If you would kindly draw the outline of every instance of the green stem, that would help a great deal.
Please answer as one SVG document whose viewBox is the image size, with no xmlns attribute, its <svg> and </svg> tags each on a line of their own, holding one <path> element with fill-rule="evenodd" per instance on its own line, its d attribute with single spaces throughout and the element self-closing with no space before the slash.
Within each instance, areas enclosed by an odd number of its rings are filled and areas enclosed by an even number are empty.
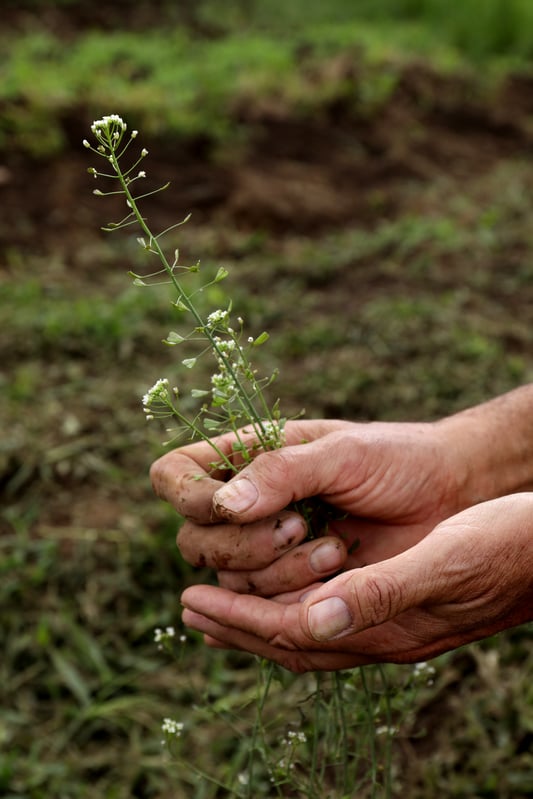
<svg viewBox="0 0 533 799">
<path fill-rule="evenodd" d="M 390 799 L 392 794 L 392 781 L 391 777 L 392 761 L 392 738 L 393 734 L 392 717 L 392 710 L 388 679 L 384 668 L 382 664 L 378 664 L 378 670 L 381 678 L 385 699 L 385 712 L 387 731 L 387 736 L 385 752 L 385 762 L 384 766 L 385 778 L 385 799 Z"/>
<path fill-rule="evenodd" d="M 262 420 L 256 410 L 245 387 L 242 383 L 230 360 L 220 349 L 212 334 L 206 326 L 201 316 L 187 294 L 182 288 L 156 237 L 152 233 L 141 213 L 130 190 L 128 182 L 122 172 L 115 151 L 114 143 L 109 138 L 109 145 L 111 153 L 111 163 L 127 200 L 128 205 L 148 239 L 151 249 L 156 253 L 169 277 L 179 299 L 192 315 L 197 325 L 207 338 L 211 349 L 222 362 L 238 388 L 237 397 L 242 410 L 250 421 L 259 440 L 262 445 L 267 444 L 267 434 Z M 270 414 L 265 402 L 262 402 L 271 422 Z M 210 439 L 202 434 L 202 438 Z"/>
<path fill-rule="evenodd" d="M 322 680 L 322 676 L 320 672 L 316 672 L 315 680 L 316 684 L 316 688 L 314 700 L 314 714 L 313 733 L 311 757 L 310 780 L 310 787 L 314 792 L 317 788 L 317 774 L 318 752 L 318 747 L 320 731 L 320 706 L 322 695 L 321 684 Z"/>
<path fill-rule="evenodd" d="M 371 799 L 375 799 L 377 787 L 377 771 L 376 748 L 376 743 L 375 738 L 376 734 L 372 700 L 366 677 L 365 667 L 361 666 L 359 669 L 367 710 L 368 730 L 369 745 L 371 761 Z"/>
<path fill-rule="evenodd" d="M 348 732 L 343 692 L 342 676 L 338 673 L 334 673 L 333 677 L 334 683 L 334 688 L 341 728 L 340 732 L 341 738 L 340 744 L 341 748 L 342 772 L 342 796 L 346 794 L 348 787 L 348 766 L 349 762 L 348 741 Z"/>
<path fill-rule="evenodd" d="M 258 699 L 258 703 L 250 748 L 248 775 L 247 799 L 252 799 L 253 779 L 253 775 L 255 760 L 255 752 L 260 731 L 263 729 L 262 722 L 262 716 L 264 708 L 269 692 L 271 684 L 273 678 L 274 666 L 273 662 L 268 662 L 262 661 L 260 665 L 260 676 L 266 672 L 266 678 L 260 686 L 260 695 Z"/>
</svg>

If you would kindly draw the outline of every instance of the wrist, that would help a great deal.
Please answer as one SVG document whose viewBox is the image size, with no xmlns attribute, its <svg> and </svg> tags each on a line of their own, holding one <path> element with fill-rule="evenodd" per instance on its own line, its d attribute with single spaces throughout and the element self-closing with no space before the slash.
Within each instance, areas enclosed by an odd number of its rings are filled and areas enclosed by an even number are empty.
<svg viewBox="0 0 533 799">
<path fill-rule="evenodd" d="M 442 438 L 454 471 L 459 501 L 463 507 L 509 494 L 533 489 L 533 384 L 511 392 L 496 399 L 446 418 L 435 423 L 435 428 Z"/>
</svg>

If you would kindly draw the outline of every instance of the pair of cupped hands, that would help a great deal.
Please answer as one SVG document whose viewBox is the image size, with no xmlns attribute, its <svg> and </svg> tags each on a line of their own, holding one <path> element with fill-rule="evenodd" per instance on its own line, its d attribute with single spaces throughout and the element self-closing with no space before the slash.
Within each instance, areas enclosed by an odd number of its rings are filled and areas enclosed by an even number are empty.
<svg viewBox="0 0 533 799">
<path fill-rule="evenodd" d="M 182 593 L 183 624 L 202 632 L 209 646 L 244 650 L 270 659 L 293 671 L 344 669 L 373 662 L 417 662 L 532 619 L 533 492 L 523 491 L 498 497 L 498 487 L 483 480 L 482 469 L 440 423 L 360 423 L 320 420 L 288 422 L 285 429 L 286 445 L 279 450 L 258 453 L 238 474 L 212 471 L 213 449 L 206 441 L 173 450 L 154 463 L 150 472 L 155 493 L 170 502 L 185 519 L 177 538 L 182 556 L 193 565 L 209 567 L 217 571 L 219 585 L 194 585 Z M 286 509 L 296 500 L 317 496 L 340 511 L 324 537 L 306 541 L 306 523 L 298 513 Z M 218 438 L 217 446 L 231 458 L 234 434 Z"/>
</svg>

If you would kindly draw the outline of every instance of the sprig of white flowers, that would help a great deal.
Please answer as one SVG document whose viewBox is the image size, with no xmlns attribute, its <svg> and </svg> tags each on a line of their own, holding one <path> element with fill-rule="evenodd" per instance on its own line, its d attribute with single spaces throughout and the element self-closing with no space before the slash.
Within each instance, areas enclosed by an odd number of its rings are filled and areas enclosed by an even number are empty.
<svg viewBox="0 0 533 799">
<path fill-rule="evenodd" d="M 139 131 L 134 130 L 127 136 L 127 125 L 119 115 L 111 114 L 93 122 L 91 129 L 96 141 L 94 145 L 85 139 L 84 146 L 106 161 L 111 171 L 100 171 L 91 166 L 87 171 L 96 178 L 111 179 L 118 183 L 118 189 L 107 191 L 93 190 L 97 196 L 123 195 L 128 213 L 120 220 L 109 224 L 103 229 L 110 231 L 137 224 L 144 235 L 137 239 L 143 249 L 158 256 L 162 268 L 145 275 L 130 273 L 136 285 L 145 286 L 156 285 L 163 276 L 175 292 L 171 304 L 180 315 L 187 314 L 192 318 L 193 327 L 187 334 L 172 330 L 164 341 L 169 347 L 193 341 L 198 345 L 198 354 L 180 361 L 185 368 L 192 369 L 203 355 L 210 354 L 216 364 L 208 388 L 192 388 L 191 397 L 203 402 L 193 418 L 181 411 L 179 389 L 171 386 L 166 378 L 159 378 L 142 398 L 146 420 L 175 418 L 180 423 L 173 436 L 184 434 L 208 441 L 216 452 L 219 463 L 233 471 L 237 469 L 232 460 L 219 450 L 212 436 L 217 433 L 233 432 L 237 438 L 235 448 L 246 462 L 250 457 L 250 443 L 245 444 L 242 430 L 246 428 L 246 439 L 255 439 L 255 446 L 264 449 L 278 448 L 284 444 L 283 431 L 284 423 L 277 403 L 271 408 L 265 399 L 264 390 L 276 378 L 276 373 L 260 379 L 252 363 L 253 350 L 269 339 L 266 331 L 256 337 L 244 335 L 242 318 L 238 317 L 236 327 L 231 324 L 231 307 L 214 309 L 204 318 L 194 300 L 198 287 L 187 292 L 181 280 L 189 273 L 199 272 L 199 264 L 186 268 L 178 263 L 178 250 L 169 259 L 161 245 L 162 236 L 186 221 L 178 222 L 155 236 L 139 209 L 139 201 L 167 188 L 168 184 L 141 194 L 134 193 L 136 181 L 146 178 L 146 171 L 137 168 L 149 152 L 143 148 L 130 166 L 123 170 L 121 162 Z M 213 278 L 202 289 L 219 282 L 227 277 L 227 271 L 221 266 Z"/>
<path fill-rule="evenodd" d="M 186 290 L 183 282 L 190 274 L 199 272 L 199 265 L 181 266 L 176 249 L 170 258 L 162 247 L 163 236 L 188 220 L 183 220 L 157 234 L 153 233 L 139 208 L 140 201 L 167 188 L 168 183 L 153 190 L 137 193 L 137 185 L 146 179 L 147 172 L 139 167 L 149 153 L 144 147 L 130 159 L 130 145 L 139 137 L 136 129 L 127 136 L 127 125 L 119 115 L 111 114 L 93 122 L 91 128 L 95 144 L 83 139 L 83 145 L 106 163 L 106 170 L 88 169 L 90 176 L 114 182 L 115 186 L 110 191 L 94 190 L 96 196 L 120 195 L 127 209 L 123 218 L 102 228 L 108 232 L 137 225 L 142 233 L 136 239 L 143 250 L 159 258 L 160 268 L 148 274 L 130 274 L 136 286 L 169 284 L 172 292 L 171 304 L 181 321 L 184 316 L 192 323 L 189 332 L 171 330 L 163 342 L 172 347 L 187 343 L 197 346 L 196 355 L 182 358 L 181 366 L 192 370 L 202 357 L 212 357 L 214 366 L 208 386 L 190 390 L 190 398 L 201 403 L 193 417 L 182 410 L 180 392 L 167 378 L 160 378 L 143 394 L 142 403 L 146 419 L 176 419 L 180 426 L 173 433 L 207 441 L 215 453 L 213 468 L 223 467 L 235 473 L 252 458 L 255 449 L 275 449 L 283 446 L 285 420 L 281 415 L 278 401 L 269 407 L 264 391 L 276 377 L 276 372 L 260 379 L 252 363 L 253 351 L 269 339 L 266 331 L 257 336 L 245 336 L 243 318 L 231 319 L 232 304 L 203 314 L 195 302 L 195 294 L 227 278 L 227 271 L 221 266 L 213 278 L 202 286 Z M 324 776 L 324 766 L 318 766 L 319 750 L 327 758 L 328 751 L 333 755 L 332 764 L 339 768 L 343 796 L 347 795 L 349 750 L 343 678 L 336 673 L 332 678 L 333 689 L 327 700 L 317 676 L 314 697 L 315 716 L 308 735 L 302 730 L 290 730 L 280 742 L 284 754 L 270 770 L 270 777 L 279 795 L 282 786 L 294 780 L 295 770 L 305 774 L 311 797 L 323 796 L 327 786 L 319 784 Z M 254 756 L 266 745 L 260 734 L 262 712 L 273 680 L 274 664 L 268 663 L 259 686 L 257 719 L 250 744 L 249 770 L 237 775 L 237 782 L 246 792 L 235 794 L 251 799 L 256 785 L 253 772 Z M 293 504 L 293 508 L 302 515 L 308 526 L 308 538 L 325 534 L 332 518 L 339 518 L 338 513 L 315 497 Z M 184 729 L 184 723 L 165 717 L 162 726 L 165 745 L 175 744 Z M 154 640 L 159 649 L 172 650 L 176 635 L 174 627 L 155 629 Z M 218 446 L 213 434 L 234 433 L 233 452 L 228 456 Z M 375 728 L 374 735 L 391 739 L 397 730 L 391 723 L 391 711 L 387 703 L 386 724 Z M 362 668 L 361 677 L 370 727 L 374 724 L 374 713 Z M 427 679 L 430 673 L 425 664 L 420 664 L 415 671 L 415 682 Z M 131 163 L 126 169 L 121 166 L 127 153 Z M 302 766 L 305 754 L 310 761 L 309 768 Z M 389 704 L 386 688 L 381 690 Z M 182 644 L 186 636 L 178 636 Z"/>
</svg>

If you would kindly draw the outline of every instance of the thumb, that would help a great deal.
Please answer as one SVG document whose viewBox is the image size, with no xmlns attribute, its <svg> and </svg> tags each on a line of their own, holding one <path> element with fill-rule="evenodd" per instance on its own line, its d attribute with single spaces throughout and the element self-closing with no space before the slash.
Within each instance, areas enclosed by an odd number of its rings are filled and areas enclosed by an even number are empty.
<svg viewBox="0 0 533 799">
<path fill-rule="evenodd" d="M 213 506 L 217 516 L 235 521 L 251 522 L 277 512 L 299 499 L 336 492 L 343 458 L 339 458 L 339 448 L 345 438 L 341 434 L 333 433 L 314 441 L 299 445 L 289 446 L 273 451 L 261 453 L 232 479 L 216 491 L 213 498 Z"/>
<path fill-rule="evenodd" d="M 420 558 L 415 551 L 419 549 L 419 544 L 401 555 L 364 567 L 346 572 L 331 580 L 322 587 L 310 593 L 304 603 L 307 607 L 304 612 L 310 637 L 314 641 L 323 642 L 344 637 L 387 622 L 403 612 L 428 602 L 435 593 L 438 581 L 435 577 L 435 566 L 431 553 L 426 549 L 426 560 Z"/>
</svg>

